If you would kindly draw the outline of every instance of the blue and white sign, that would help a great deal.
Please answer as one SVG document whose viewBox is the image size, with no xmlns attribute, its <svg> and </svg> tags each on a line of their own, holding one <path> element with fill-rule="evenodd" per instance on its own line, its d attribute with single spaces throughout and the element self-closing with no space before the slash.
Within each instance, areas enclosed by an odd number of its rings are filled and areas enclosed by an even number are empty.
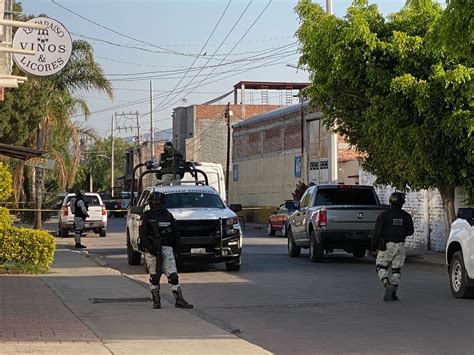
<svg viewBox="0 0 474 355">
<path fill-rule="evenodd" d="M 233 164 L 233 181 L 238 181 L 239 176 L 238 173 L 238 164 Z"/>
<path fill-rule="evenodd" d="M 295 157 L 294 168 L 294 176 L 297 177 L 301 177 L 301 162 L 302 164 L 301 156 L 297 156 Z"/>
</svg>

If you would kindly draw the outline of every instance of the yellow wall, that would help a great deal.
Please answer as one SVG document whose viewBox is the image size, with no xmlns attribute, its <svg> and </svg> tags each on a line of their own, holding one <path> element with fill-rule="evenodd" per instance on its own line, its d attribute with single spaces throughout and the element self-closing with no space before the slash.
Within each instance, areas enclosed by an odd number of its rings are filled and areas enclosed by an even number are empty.
<svg viewBox="0 0 474 355">
<path fill-rule="evenodd" d="M 279 155 L 271 156 L 249 160 L 237 161 L 233 163 L 238 165 L 239 180 L 234 182 L 231 175 L 230 183 L 230 199 L 231 203 L 239 203 L 245 206 L 278 206 L 288 199 L 292 199 L 292 195 L 299 180 L 303 180 L 303 177 L 299 178 L 294 177 L 294 164 L 295 156 L 300 156 L 299 150 L 292 150 Z"/>
</svg>

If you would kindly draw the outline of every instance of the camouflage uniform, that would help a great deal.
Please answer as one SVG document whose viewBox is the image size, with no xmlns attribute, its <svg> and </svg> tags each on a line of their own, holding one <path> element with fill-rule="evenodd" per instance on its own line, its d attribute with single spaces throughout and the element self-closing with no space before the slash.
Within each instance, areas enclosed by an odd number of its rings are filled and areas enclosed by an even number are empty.
<svg viewBox="0 0 474 355">
<path fill-rule="evenodd" d="M 398 288 L 401 276 L 401 269 L 404 264 L 406 255 L 405 250 L 405 239 L 414 233 L 413 221 L 410 215 L 402 209 L 405 199 L 404 195 L 398 192 L 394 192 L 390 197 L 391 209 L 380 214 L 376 221 L 372 251 L 378 250 L 376 262 L 376 268 L 378 276 L 385 287 L 384 301 L 394 301 L 398 300 L 396 293 Z M 389 275 L 389 269 L 391 266 L 391 275 Z"/>
<path fill-rule="evenodd" d="M 149 203 L 150 209 L 145 212 L 141 217 L 139 232 L 140 248 L 144 255 L 146 265 L 148 268 L 150 289 L 153 299 L 153 308 L 157 309 L 161 308 L 161 299 L 159 294 L 160 286 L 160 279 L 163 272 L 168 279 L 168 282 L 171 286 L 173 294 L 176 300 L 175 307 L 189 309 L 194 307 L 184 299 L 180 285 L 173 248 L 176 244 L 176 221 L 170 212 L 164 208 L 164 194 L 158 193 L 152 193 L 149 199 Z"/>
</svg>

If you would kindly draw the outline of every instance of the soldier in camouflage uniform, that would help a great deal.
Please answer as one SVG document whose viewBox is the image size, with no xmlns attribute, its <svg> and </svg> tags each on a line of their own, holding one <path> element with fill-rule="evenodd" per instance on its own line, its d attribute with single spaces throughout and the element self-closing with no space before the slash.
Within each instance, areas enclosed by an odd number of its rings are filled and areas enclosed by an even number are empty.
<svg viewBox="0 0 474 355">
<path fill-rule="evenodd" d="M 160 168 L 159 178 L 160 178 L 162 182 L 172 183 L 176 184 L 180 184 L 180 180 L 183 178 L 185 171 L 185 161 L 181 153 L 174 149 L 172 142 L 166 142 L 164 145 L 164 152 L 160 156 L 159 164 Z"/>
<path fill-rule="evenodd" d="M 173 248 L 176 243 L 176 227 L 175 220 L 171 213 L 164 206 L 165 195 L 161 193 L 155 192 L 149 196 L 148 202 L 150 209 L 145 212 L 141 218 L 139 232 L 139 246 L 144 255 L 146 265 L 149 271 L 149 284 L 153 299 L 153 309 L 161 309 L 161 299 L 159 294 L 160 286 L 160 279 L 163 272 L 168 279 L 168 282 L 171 286 L 172 292 L 175 298 L 175 308 L 193 309 L 193 305 L 188 303 L 184 298 L 179 282 Z"/>
<path fill-rule="evenodd" d="M 391 209 L 380 214 L 376 222 L 374 233 L 373 246 L 373 251 L 379 250 L 376 261 L 376 269 L 379 277 L 385 288 L 384 301 L 394 301 L 398 300 L 397 291 L 400 281 L 401 275 L 401 269 L 404 264 L 406 255 L 405 250 L 405 239 L 414 233 L 414 229 L 412 217 L 401 208 L 405 202 L 405 195 L 399 192 L 395 192 L 390 195 L 389 201 L 391 205 Z M 391 266 L 391 275 L 389 275 L 389 269 Z"/>
</svg>

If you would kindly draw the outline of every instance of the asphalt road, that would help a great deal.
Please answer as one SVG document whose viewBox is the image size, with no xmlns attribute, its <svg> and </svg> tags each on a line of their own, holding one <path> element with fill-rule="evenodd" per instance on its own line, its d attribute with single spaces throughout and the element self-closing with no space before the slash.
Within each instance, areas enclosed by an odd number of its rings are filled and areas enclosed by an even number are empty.
<svg viewBox="0 0 474 355">
<path fill-rule="evenodd" d="M 331 256 L 324 263 L 316 264 L 310 262 L 304 249 L 300 258 L 289 258 L 286 253 L 286 240 L 281 237 L 267 237 L 264 230 L 248 228 L 244 241 L 243 265 L 240 272 L 226 272 L 223 264 L 205 266 L 198 269 L 186 269 L 180 272 L 180 280 L 186 298 L 195 305 L 195 315 L 237 334 L 244 339 L 275 353 L 412 353 L 435 354 L 474 354 L 474 300 L 456 300 L 450 293 L 447 274 L 444 269 L 417 264 L 408 264 L 402 271 L 402 282 L 399 292 L 400 301 L 395 303 L 382 302 L 383 289 L 376 276 L 373 258 L 355 259 L 350 255 L 343 253 Z M 83 239 L 88 251 L 101 256 L 108 265 L 142 282 L 148 281 L 143 266 L 129 266 L 126 259 L 125 240 L 125 220 L 121 218 L 110 218 L 107 238 L 90 235 Z M 163 276 L 162 294 L 172 294 Z"/>
</svg>

